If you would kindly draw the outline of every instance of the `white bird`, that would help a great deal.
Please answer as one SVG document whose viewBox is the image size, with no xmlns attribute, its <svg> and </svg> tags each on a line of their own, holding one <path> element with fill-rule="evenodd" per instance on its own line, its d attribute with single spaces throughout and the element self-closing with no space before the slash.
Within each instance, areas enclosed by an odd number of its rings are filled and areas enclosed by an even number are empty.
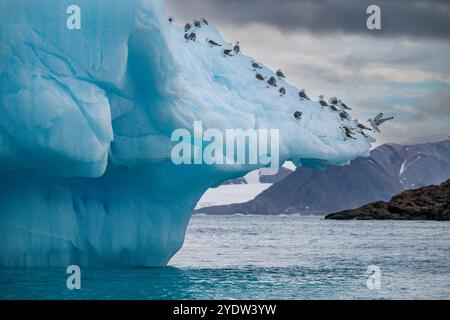
<svg viewBox="0 0 450 320">
<path fill-rule="evenodd" d="M 368 130 L 370 131 L 373 130 L 369 128 L 360 123 L 359 122 L 356 118 L 354 121 L 354 122 L 356 126 L 357 127 L 362 130 Z"/>
<path fill-rule="evenodd" d="M 320 103 L 322 107 L 328 106 L 328 104 L 324 101 L 324 97 L 325 96 L 321 95 L 319 97 L 319 103 Z"/>
<path fill-rule="evenodd" d="M 265 79 L 260 73 L 256 73 L 255 77 L 259 80 L 264 81 L 265 81 Z"/>
<path fill-rule="evenodd" d="M 333 105 L 337 105 L 338 103 L 338 99 L 335 97 L 333 97 L 329 99 L 329 104 Z"/>
<path fill-rule="evenodd" d="M 366 130 L 372 131 L 373 130 L 369 128 L 360 123 L 359 122 L 356 118 L 354 121 L 355 127 L 356 130 L 362 135 L 367 138 L 369 138 L 369 136 L 363 131 Z"/>
<path fill-rule="evenodd" d="M 269 78 L 268 83 L 270 86 L 277 87 L 276 79 L 274 77 L 270 77 L 270 80 Z"/>
<path fill-rule="evenodd" d="M 279 68 L 276 72 L 276 74 L 279 79 L 283 78 L 287 78 L 286 77 L 280 69 Z"/>
<path fill-rule="evenodd" d="M 224 57 L 227 56 L 228 56 L 232 57 L 231 52 L 234 50 L 228 49 L 224 49 L 223 52 Z"/>
<path fill-rule="evenodd" d="M 222 46 L 222 45 L 218 43 L 213 40 L 211 40 L 208 38 L 205 39 L 205 40 L 209 45 L 211 47 L 218 46 Z"/>
<path fill-rule="evenodd" d="M 241 42 L 237 41 L 233 49 L 235 53 L 236 54 L 240 53 L 240 43 Z"/>
<path fill-rule="evenodd" d="M 368 121 L 374 130 L 378 132 L 381 132 L 379 128 L 380 125 L 387 121 L 393 120 L 395 118 L 393 117 L 383 118 L 384 114 L 383 113 L 379 113 L 374 119 L 369 119 Z"/>
<path fill-rule="evenodd" d="M 346 138 L 355 139 L 355 140 L 357 139 L 352 136 L 354 133 L 350 128 L 346 126 L 342 126 L 341 128 L 345 131 L 343 132 Z"/>
<path fill-rule="evenodd" d="M 298 111 L 297 110 L 294 114 L 294 118 L 297 120 L 301 120 L 302 116 L 302 112 Z"/>
<path fill-rule="evenodd" d="M 259 63 L 258 63 L 253 60 L 250 62 L 252 63 L 253 71 L 256 71 L 256 69 L 262 69 L 262 68 Z"/>
<path fill-rule="evenodd" d="M 300 98 L 303 99 L 310 100 L 310 99 L 306 94 L 305 89 L 301 89 L 299 93 Z"/>
<path fill-rule="evenodd" d="M 340 100 L 339 99 L 337 104 L 340 108 L 341 107 L 346 110 L 353 110 L 344 103 Z"/>
<path fill-rule="evenodd" d="M 368 121 L 374 130 L 380 133 L 381 132 L 378 126 L 374 121 L 375 120 L 369 119 Z"/>
</svg>

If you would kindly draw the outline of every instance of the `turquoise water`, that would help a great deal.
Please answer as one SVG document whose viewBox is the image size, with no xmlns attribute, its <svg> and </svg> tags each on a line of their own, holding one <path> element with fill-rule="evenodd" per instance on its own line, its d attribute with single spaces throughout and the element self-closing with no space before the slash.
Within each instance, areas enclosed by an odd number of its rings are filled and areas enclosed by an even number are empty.
<svg viewBox="0 0 450 320">
<path fill-rule="evenodd" d="M 184 248 L 170 261 L 170 267 L 164 268 L 111 270 L 81 269 L 81 290 L 69 291 L 66 287 L 66 274 L 64 269 L 0 270 L 0 299 L 39 299 L 394 299 L 450 299 L 450 222 L 397 221 L 326 221 L 318 217 L 282 216 L 232 216 L 220 217 L 196 216 L 191 220 Z M 366 271 L 369 264 L 381 267 L 381 289 L 369 290 L 366 285 Z"/>
</svg>

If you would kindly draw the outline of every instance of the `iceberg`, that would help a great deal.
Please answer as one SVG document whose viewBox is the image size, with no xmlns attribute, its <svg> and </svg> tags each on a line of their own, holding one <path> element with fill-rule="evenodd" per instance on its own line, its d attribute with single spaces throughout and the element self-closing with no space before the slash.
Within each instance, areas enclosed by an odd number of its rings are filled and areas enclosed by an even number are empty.
<svg viewBox="0 0 450 320">
<path fill-rule="evenodd" d="M 205 191 L 223 181 L 245 175 L 263 165 L 177 165 L 170 159 L 174 143 L 170 138 L 175 129 L 185 128 L 192 131 L 193 122 L 200 121 L 205 129 L 279 129 L 279 155 L 281 163 L 290 159 L 298 165 L 319 168 L 330 164 L 342 165 L 359 156 L 367 155 L 373 140 L 361 135 L 345 140 L 340 126 L 343 122 L 337 113 L 322 109 L 316 101 L 299 101 L 298 89 L 279 79 L 287 94 L 281 98 L 278 91 L 257 80 L 251 66 L 252 58 L 242 54 L 232 57 L 224 56 L 221 51 L 229 45 L 213 25 L 204 25 L 196 31 L 197 41 L 185 41 L 183 27 L 169 23 L 163 2 L 159 0 L 78 0 L 80 28 L 68 28 L 70 0 L 3 0 L 0 4 L 2 27 L 0 32 L 0 200 L 0 267 L 60 267 L 74 264 L 85 267 L 113 267 L 164 266 L 182 246 L 192 212 Z M 274 73 L 264 66 L 259 72 L 266 78 Z M 301 121 L 294 120 L 292 114 L 300 109 L 303 114 Z M 204 39 L 214 39 L 221 47 L 210 47 Z"/>
</svg>

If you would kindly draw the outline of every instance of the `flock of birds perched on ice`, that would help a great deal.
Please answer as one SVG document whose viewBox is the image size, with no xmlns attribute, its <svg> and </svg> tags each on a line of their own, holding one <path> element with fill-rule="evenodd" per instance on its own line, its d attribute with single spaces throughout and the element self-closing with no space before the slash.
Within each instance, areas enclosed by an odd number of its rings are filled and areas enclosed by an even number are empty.
<svg viewBox="0 0 450 320">
<path fill-rule="evenodd" d="M 359 123 L 357 119 L 352 120 L 348 111 L 353 110 L 335 96 L 331 98 L 326 102 L 323 95 L 320 95 L 318 102 L 323 109 L 327 107 L 330 111 L 338 113 L 341 119 L 349 122 L 353 121 L 353 127 L 343 124 L 341 128 L 346 139 L 356 139 L 353 135 L 355 134 L 354 130 L 356 130 L 365 137 L 368 138 L 365 131 L 373 131 L 380 132 L 380 125 L 390 120 L 394 120 L 394 117 L 385 118 L 382 112 L 372 119 L 368 120 L 371 128 Z M 286 93 L 286 89 L 282 86 L 278 87 L 277 79 L 280 81 L 287 78 L 279 68 L 274 75 L 267 78 L 257 71 L 264 68 L 257 62 L 252 59 L 251 65 L 255 74 L 256 79 L 265 83 L 268 88 L 273 87 L 278 89 L 280 96 L 284 96 Z M 208 21 L 204 18 L 200 20 L 194 20 L 193 23 L 186 23 L 184 29 L 185 32 L 184 37 L 187 41 L 191 41 L 195 42 L 197 40 L 196 29 L 200 29 L 204 25 L 209 25 Z M 241 51 L 239 42 L 236 42 L 233 48 L 225 48 L 222 52 L 225 57 L 227 56 L 231 57 L 240 53 Z M 306 93 L 305 89 L 301 89 L 298 93 L 300 100 L 311 100 Z M 205 41 L 211 47 L 221 47 L 222 45 L 213 40 L 207 38 Z M 303 113 L 300 111 L 295 111 L 293 115 L 296 120 L 301 121 Z M 169 16 L 169 23 L 174 23 L 174 18 Z"/>
</svg>

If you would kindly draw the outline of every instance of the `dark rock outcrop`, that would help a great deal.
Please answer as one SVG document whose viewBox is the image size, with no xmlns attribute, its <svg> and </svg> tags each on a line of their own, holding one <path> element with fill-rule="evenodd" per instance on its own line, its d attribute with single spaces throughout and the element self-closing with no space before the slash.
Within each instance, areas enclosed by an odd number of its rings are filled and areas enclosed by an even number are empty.
<svg viewBox="0 0 450 320">
<path fill-rule="evenodd" d="M 439 186 L 430 186 L 412 190 L 408 190 L 394 197 L 388 202 L 377 202 L 366 205 L 358 209 L 348 210 L 343 211 L 326 216 L 326 219 L 343 220 L 350 220 L 354 219 L 359 220 L 427 220 L 450 221 L 450 179 L 448 181 Z"/>
</svg>

